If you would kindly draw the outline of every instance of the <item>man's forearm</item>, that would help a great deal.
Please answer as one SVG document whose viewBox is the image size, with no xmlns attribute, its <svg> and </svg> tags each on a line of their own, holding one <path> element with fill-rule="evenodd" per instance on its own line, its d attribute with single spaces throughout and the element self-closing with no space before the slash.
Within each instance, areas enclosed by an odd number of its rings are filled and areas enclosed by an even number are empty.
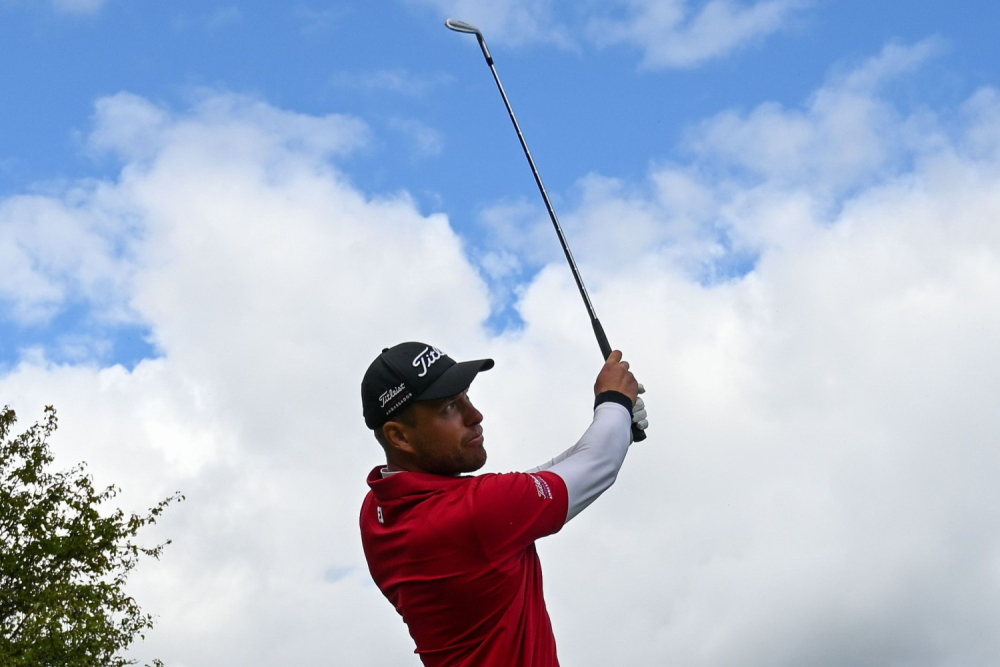
<svg viewBox="0 0 1000 667">
<path fill-rule="evenodd" d="M 566 483 L 569 494 L 568 522 L 613 484 L 627 453 L 631 439 L 631 411 L 623 405 L 625 401 L 609 400 L 598 405 L 595 409 L 593 422 L 577 443 L 550 461 L 526 472 L 548 471 L 558 474 Z"/>
</svg>

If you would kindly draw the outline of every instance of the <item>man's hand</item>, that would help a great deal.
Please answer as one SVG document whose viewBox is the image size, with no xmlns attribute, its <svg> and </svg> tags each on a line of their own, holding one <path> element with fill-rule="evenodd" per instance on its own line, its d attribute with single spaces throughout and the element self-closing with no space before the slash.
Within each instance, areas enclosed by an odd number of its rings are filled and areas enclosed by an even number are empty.
<svg viewBox="0 0 1000 667">
<path fill-rule="evenodd" d="M 611 353 L 597 377 L 595 384 L 595 396 L 606 391 L 616 391 L 625 395 L 635 404 L 639 394 L 639 384 L 629 369 L 629 363 L 622 360 L 622 351 L 615 350 Z"/>
</svg>

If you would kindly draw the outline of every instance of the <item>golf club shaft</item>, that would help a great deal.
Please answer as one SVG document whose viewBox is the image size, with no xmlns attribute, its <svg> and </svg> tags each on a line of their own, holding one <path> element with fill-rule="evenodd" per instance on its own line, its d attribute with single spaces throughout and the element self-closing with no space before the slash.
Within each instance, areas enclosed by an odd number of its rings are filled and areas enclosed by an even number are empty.
<svg viewBox="0 0 1000 667">
<path fill-rule="evenodd" d="M 588 312 L 595 335 L 605 361 L 610 356 L 612 349 L 602 325 L 599 320 L 563 231 L 515 115 L 498 74 L 492 57 L 481 33 L 475 32 L 476 37 L 495 81 L 515 130 L 521 146 L 530 166 L 533 176 L 557 235 L 560 243 Z M 632 424 L 633 441 L 645 440 L 645 432 Z"/>
<path fill-rule="evenodd" d="M 597 334 L 602 353 L 605 359 L 610 355 L 611 349 L 603 330 L 600 326 L 596 313 L 562 229 L 530 151 L 505 91 L 485 42 L 481 35 L 476 35 L 518 137 L 520 144 L 529 164 L 535 181 L 554 227 L 561 246 L 572 271 L 575 280 Z"/>
</svg>

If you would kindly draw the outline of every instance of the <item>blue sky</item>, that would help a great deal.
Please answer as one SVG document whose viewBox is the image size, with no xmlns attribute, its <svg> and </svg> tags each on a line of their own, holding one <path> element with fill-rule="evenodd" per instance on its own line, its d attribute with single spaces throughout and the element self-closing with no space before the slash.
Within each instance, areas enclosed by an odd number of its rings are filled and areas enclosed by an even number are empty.
<svg viewBox="0 0 1000 667">
<path fill-rule="evenodd" d="M 490 471 L 526 470 L 570 447 L 589 422 L 599 358 L 588 322 L 494 84 L 473 39 L 444 29 L 448 15 L 481 25 L 608 334 L 647 388 L 650 439 L 631 451 L 616 486 L 557 536 L 540 542 L 550 613 L 565 664 L 800 665 L 994 665 L 1000 663 L 997 487 L 1000 387 L 1000 60 L 998 3 L 771 0 L 404 0 L 334 3 L 0 0 L 0 398 L 29 423 L 49 403 L 60 410 L 57 461 L 87 460 L 97 482 L 119 484 L 126 508 L 146 507 L 178 489 L 189 497 L 155 529 L 175 542 L 157 565 L 136 571 L 135 594 L 161 622 L 134 656 L 184 666 L 323 664 L 379 665 L 415 662 L 405 627 L 371 584 L 356 533 L 364 478 L 381 454 L 362 422 L 356 386 L 381 347 L 407 339 L 428 340 L 456 357 L 493 356 L 498 365 L 472 388 L 485 420 Z"/>
<path fill-rule="evenodd" d="M 444 29 L 437 13 L 416 3 L 357 3 L 308 4 L 178 2 L 149 5 L 112 0 L 95 13 L 66 13 L 47 4 L 6 1 L 0 35 L 5 45 L 1 84 L 5 91 L 0 120 L 3 124 L 0 193 L 19 192 L 40 181 L 114 173 L 115 165 L 93 161 L 78 144 L 97 98 L 124 90 L 182 108 L 193 88 L 212 87 L 259 95 L 278 106 L 308 113 L 351 113 L 382 129 L 395 117 L 418 120 L 444 134 L 446 152 L 427 162 L 414 157 L 412 146 L 391 137 L 351 167 L 361 184 L 376 190 L 438 191 L 464 210 L 480 202 L 510 196 L 525 179 L 513 168 L 499 168 L 478 179 L 472 165 L 493 164 L 516 153 L 516 142 L 506 154 L 498 152 L 511 142 L 489 77 L 467 40 Z M 624 46 L 567 50 L 547 45 L 496 46 L 498 65 L 554 190 L 562 191 L 588 170 L 623 176 L 642 175 L 649 161 L 672 157 L 685 125 L 726 107 L 750 107 L 768 99 L 791 105 L 801 102 L 833 66 L 867 57 L 891 39 L 907 43 L 938 35 L 948 50 L 931 71 L 912 79 L 901 93 L 907 101 L 932 105 L 953 102 L 998 77 L 1000 59 L 992 31 L 1000 17 L 996 3 L 966 2 L 953 5 L 927 0 L 906 3 L 816 2 L 799 11 L 785 29 L 730 56 L 688 69 L 641 70 L 636 49 Z M 399 74 L 405 92 L 378 85 L 380 72 Z M 474 131 L 481 138 L 475 150 L 462 148 Z"/>
</svg>

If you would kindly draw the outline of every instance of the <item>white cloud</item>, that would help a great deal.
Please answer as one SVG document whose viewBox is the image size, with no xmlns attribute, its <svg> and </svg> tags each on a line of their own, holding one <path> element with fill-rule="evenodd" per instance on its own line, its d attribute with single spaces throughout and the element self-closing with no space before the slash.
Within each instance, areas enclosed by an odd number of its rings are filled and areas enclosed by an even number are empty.
<svg viewBox="0 0 1000 667">
<path fill-rule="evenodd" d="M 529 264 L 536 267 L 559 259 L 559 247 L 553 235 L 550 221 L 542 206 L 520 200 L 512 202 L 497 203 L 485 208 L 480 215 L 480 222 L 485 234 L 484 245 L 487 250 L 501 248 L 514 254 Z"/>
<path fill-rule="evenodd" d="M 898 170 L 900 161 L 910 158 L 915 145 L 931 146 L 940 132 L 934 119 L 917 114 L 907 116 L 879 95 L 883 86 L 897 76 L 915 69 L 938 51 L 939 45 L 933 39 L 910 46 L 890 44 L 877 56 L 847 72 L 834 76 L 810 97 L 803 109 L 788 109 L 773 103 L 763 103 L 748 113 L 730 110 L 708 119 L 689 133 L 688 146 L 697 154 L 727 169 L 742 171 L 771 183 L 806 184 L 835 193 L 871 178 Z"/>
<path fill-rule="evenodd" d="M 517 45 L 532 43 L 548 43 L 567 49 L 577 49 L 584 39 L 599 46 L 627 44 L 638 48 L 642 54 L 644 66 L 650 68 L 693 67 L 712 59 L 723 57 L 786 28 L 804 10 L 813 4 L 812 0 L 758 0 L 751 2 L 728 0 L 611 0 L 592 4 L 599 18 L 583 19 L 578 7 L 566 3 L 566 11 L 559 12 L 563 20 L 556 20 L 555 3 L 551 0 L 543 2 L 520 0 L 487 1 L 483 0 L 407 0 L 412 4 L 431 6 L 443 18 L 457 18 L 472 23 L 481 29 L 489 42 Z"/>
<path fill-rule="evenodd" d="M 404 69 L 397 68 L 378 70 L 364 73 L 342 72 L 335 75 L 332 80 L 335 86 L 342 88 L 372 92 L 382 91 L 389 92 L 411 97 L 421 97 L 436 88 L 450 84 L 454 80 L 452 76 L 444 73 L 430 74 L 415 73 Z"/>
<path fill-rule="evenodd" d="M 174 118 L 166 111 L 147 100 L 125 92 L 99 100 L 96 104 L 95 127 L 89 138 L 89 144 L 95 151 L 112 151 L 125 160 L 136 161 L 152 155 L 161 155 L 166 148 L 200 143 L 215 144 L 221 149 L 245 151 L 246 158 L 272 157 L 279 160 L 290 153 L 297 156 L 303 154 L 317 161 L 346 154 L 366 144 L 368 140 L 366 124 L 352 117 L 336 114 L 319 117 L 277 109 L 251 96 L 200 91 L 189 117 Z"/>
<path fill-rule="evenodd" d="M 716 118 L 693 130 L 694 163 L 657 167 L 641 185 L 591 174 L 564 220 L 611 341 L 625 350 L 648 390 L 651 437 L 632 451 L 615 488 L 555 537 L 540 542 L 549 608 L 564 664 L 798 665 L 803 664 L 995 664 L 1000 658 L 997 563 L 1000 380 L 1000 225 L 1000 94 L 979 90 L 957 113 L 909 115 L 879 99 L 879 85 L 853 85 L 895 58 L 889 51 L 826 84 L 801 110 L 769 106 L 772 132 L 764 136 L 756 113 Z M 519 291 L 524 330 L 491 337 L 482 329 L 491 298 L 466 249 L 443 216 L 422 216 L 406 196 L 383 198 L 357 191 L 330 161 L 365 140 L 364 126 L 344 117 L 311 118 L 231 96 L 208 97 L 186 114 L 170 113 L 134 96 L 120 95 L 99 102 L 92 143 L 119 154 L 126 164 L 116 181 L 82 186 L 31 205 L 63 216 L 57 234 L 128 239 L 126 254 L 90 241 L 74 252 L 46 234 L 27 251 L 31 266 L 61 266 L 63 289 L 83 290 L 94 275 L 128 276 L 102 297 L 147 322 L 164 357 L 126 369 L 52 364 L 32 356 L 0 379 L 0 392 L 27 420 L 49 402 L 60 408 L 62 430 L 52 439 L 60 461 L 89 460 L 98 482 L 117 481 L 136 505 L 180 488 L 189 500 L 169 512 L 158 533 L 175 539 L 161 562 L 144 565 L 134 592 L 160 622 L 138 657 L 157 655 L 176 665 L 395 664 L 414 660 L 406 628 L 369 580 L 357 536 L 357 510 L 379 450 L 362 425 L 357 390 L 363 369 L 383 344 L 427 338 L 459 357 L 489 353 L 499 364 L 472 387 L 484 413 L 491 471 L 529 467 L 567 446 L 587 422 L 597 350 L 572 279 L 559 256 L 524 258 L 515 243 L 531 209 L 494 210 L 495 260 L 484 261 L 500 279 L 519 269 L 511 257 L 540 264 L 540 271 Z M 779 159 L 752 162 L 753 135 L 798 144 L 804 177 L 779 168 Z M 749 247 L 759 260 L 743 277 L 705 282 L 704 271 Z M 871 160 L 824 156 L 835 125 L 844 144 L 874 141 Z M 44 290 L 45 270 L 15 293 L 26 303 L 60 303 Z M 849 124 L 831 121 L 845 105 L 862 109 Z M 824 159 L 846 165 L 851 187 Z"/>
<path fill-rule="evenodd" d="M 219 28 L 236 23 L 242 20 L 243 16 L 242 12 L 238 6 L 234 5 L 220 7 L 205 15 L 204 20 L 206 27 L 210 29 Z"/>
<path fill-rule="evenodd" d="M 728 0 L 712 0 L 695 9 L 688 0 L 619 0 L 616 4 L 625 6 L 626 15 L 621 18 L 594 20 L 590 26 L 590 34 L 597 43 L 604 45 L 622 43 L 634 45 L 642 50 L 644 66 L 651 68 L 672 67 L 692 67 L 710 59 L 721 57 L 784 28 L 793 16 L 811 3 L 803 0 L 762 0 L 745 4 Z"/>
<path fill-rule="evenodd" d="M 359 120 L 339 115 L 316 117 L 279 110 L 247 96 L 203 94 L 188 117 L 178 118 L 146 100 L 124 92 L 98 101 L 89 146 L 96 152 L 112 152 L 128 163 L 120 185 L 85 180 L 67 189 L 61 198 L 38 195 L 22 195 L 0 200 L 0 258 L 5 268 L 5 278 L 0 287 L 0 302 L 9 305 L 11 317 L 23 324 L 45 322 L 72 301 L 89 301 L 104 319 L 129 322 L 138 316 L 128 298 L 134 294 L 133 276 L 140 237 L 150 231 L 144 212 L 125 185 L 133 178 L 142 183 L 154 158 L 161 165 L 172 159 L 183 163 L 198 146 L 199 155 L 211 156 L 213 146 L 232 161 L 234 152 L 242 151 L 244 159 L 266 170 L 283 171 L 287 165 L 265 162 L 293 155 L 298 162 L 306 158 L 318 165 L 333 156 L 341 156 L 365 144 L 369 131 Z"/>
<path fill-rule="evenodd" d="M 444 136 L 440 131 L 412 118 L 395 117 L 389 120 L 389 128 L 407 137 L 412 144 L 415 157 L 432 157 L 438 155 L 442 152 L 444 144 Z"/>
<path fill-rule="evenodd" d="M 242 9 L 236 5 L 223 5 L 203 12 L 192 14 L 183 13 L 174 16 L 171 22 L 174 29 L 181 31 L 188 30 L 193 28 L 211 32 L 223 29 L 240 23 L 244 18 Z"/>
<path fill-rule="evenodd" d="M 302 4 L 298 4 L 292 10 L 292 18 L 301 24 L 301 33 L 308 35 L 328 32 L 349 14 L 344 8 L 336 7 L 327 7 L 319 9 Z"/>
<path fill-rule="evenodd" d="M 475 25 L 482 30 L 488 41 L 518 45 L 530 43 L 546 43 L 568 48 L 574 46 L 568 26 L 556 21 L 553 0 L 426 0 L 406 0 L 411 4 L 428 6 L 436 10 L 442 21 L 447 18 L 455 18 Z M 476 40 L 470 40 L 473 45 Z"/>
<path fill-rule="evenodd" d="M 120 261 L 118 239 L 129 234 L 129 221 L 116 216 L 120 212 L 91 206 L 91 202 L 105 202 L 106 191 L 99 184 L 82 183 L 60 200 L 38 195 L 15 196 L 0 201 L 0 263 L 4 268 L 4 279 L 0 285 L 0 302 L 8 306 L 10 317 L 22 324 L 44 323 L 70 301 L 85 300 L 95 305 L 103 317 L 114 319 L 131 319 L 123 303 L 132 271 L 126 262 Z"/>
<path fill-rule="evenodd" d="M 55 440 L 60 461 L 89 460 L 99 482 L 120 481 L 135 505 L 181 488 L 190 499 L 165 522 L 162 533 L 175 539 L 174 557 L 136 585 L 162 619 L 160 639 L 149 648 L 176 664 L 248 664 L 299 655 L 302 662 L 316 662 L 330 650 L 314 637 L 364 653 L 365 625 L 394 612 L 371 594 L 354 534 L 357 488 L 378 448 L 358 418 L 359 375 L 382 346 L 406 337 L 432 339 L 462 355 L 481 346 L 478 324 L 488 315 L 486 289 L 462 254 L 462 244 L 441 216 L 422 217 L 406 197 L 370 198 L 352 189 L 327 159 L 366 140 L 365 126 L 343 117 L 313 118 L 281 111 L 256 101 L 225 95 L 205 98 L 188 113 L 175 116 L 133 96 L 122 94 L 99 101 L 91 144 L 117 153 L 127 162 L 119 179 L 43 201 L 48 207 L 76 217 L 76 233 L 86 239 L 96 212 L 139 226 L 123 256 L 109 248 L 58 242 L 67 231 L 36 229 L 41 241 L 20 251 L 31 267 L 69 266 L 84 285 L 88 263 L 114 266 L 131 277 L 117 299 L 150 326 L 163 358 L 139 364 L 135 370 L 51 364 L 33 355 L 1 379 L 2 392 L 27 420 L 44 402 L 58 405 L 64 430 Z M 347 568 L 352 573 L 335 582 L 323 582 L 326 571 Z M 285 619 L 309 609 L 295 625 L 303 637 L 287 630 Z M 25 228 L 34 221 L 13 213 L 9 219 Z M 378 635 L 405 639 L 405 629 Z"/>
<path fill-rule="evenodd" d="M 877 96 L 881 78 L 920 61 L 927 46 L 893 48 L 823 87 L 802 111 L 768 105 L 768 125 L 759 113 L 725 115 L 691 131 L 699 160 L 690 167 L 657 169 L 644 189 L 600 181 L 587 186 L 591 196 L 567 217 L 581 222 L 584 273 L 598 278 L 597 304 L 612 337 L 644 365 L 657 358 L 647 404 L 666 410 L 670 452 L 637 450 L 613 494 L 578 529 L 588 537 L 551 542 L 552 561 L 580 563 L 579 553 L 602 555 L 571 570 L 546 570 L 566 632 L 581 640 L 563 652 L 564 660 L 578 664 L 893 664 L 993 664 L 1000 656 L 1000 645 L 988 630 L 996 624 L 996 495 L 988 471 L 998 463 L 1000 355 L 994 342 L 1000 334 L 1000 215 L 997 92 L 982 89 L 965 105 L 966 121 L 959 129 L 923 111 L 909 117 Z M 721 229 L 731 247 L 751 246 L 761 257 L 747 276 L 705 288 L 692 283 L 690 265 L 715 261 L 726 249 L 694 243 L 679 257 L 675 240 L 660 246 L 664 236 L 686 230 L 695 241 Z M 572 297 L 572 285 L 537 281 L 524 301 L 529 324 L 551 316 L 551 305 Z M 781 139 L 799 143 L 792 165 L 759 154 Z M 626 616 L 613 630 L 592 605 L 594 599 Z M 849 161 L 836 154 L 836 141 L 877 158 Z M 849 123 L 834 122 L 840 109 L 863 108 Z M 608 574 L 605 564 L 626 562 L 629 572 Z M 720 164 L 741 167 L 718 178 Z"/>
</svg>

